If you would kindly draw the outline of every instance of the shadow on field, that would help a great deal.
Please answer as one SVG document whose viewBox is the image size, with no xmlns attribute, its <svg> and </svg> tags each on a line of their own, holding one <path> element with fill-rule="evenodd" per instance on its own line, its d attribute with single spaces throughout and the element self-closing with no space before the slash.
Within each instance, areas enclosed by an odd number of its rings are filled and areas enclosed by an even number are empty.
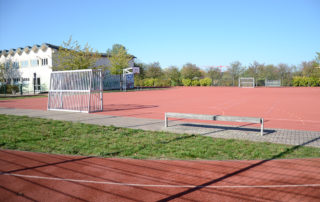
<svg viewBox="0 0 320 202">
<path fill-rule="evenodd" d="M 168 201 L 176 199 L 184 196 L 193 192 L 198 191 L 202 189 L 217 183 L 219 182 L 240 174 L 254 168 L 262 165 L 272 160 L 281 158 L 288 154 L 289 154 L 300 148 L 313 142 L 318 141 L 320 138 L 320 136 L 309 141 L 303 143 L 299 145 L 294 146 L 290 148 L 288 148 L 284 151 L 278 154 L 273 156 L 270 158 L 251 165 L 238 170 L 230 173 L 218 178 L 212 180 L 197 186 L 181 192 L 162 199 L 157 201 Z"/>
<path fill-rule="evenodd" d="M 134 110 L 139 109 L 152 108 L 159 107 L 156 105 L 147 105 L 131 104 L 111 104 L 109 105 L 105 105 L 103 106 L 103 110 L 104 112 L 117 111 Z"/>
</svg>

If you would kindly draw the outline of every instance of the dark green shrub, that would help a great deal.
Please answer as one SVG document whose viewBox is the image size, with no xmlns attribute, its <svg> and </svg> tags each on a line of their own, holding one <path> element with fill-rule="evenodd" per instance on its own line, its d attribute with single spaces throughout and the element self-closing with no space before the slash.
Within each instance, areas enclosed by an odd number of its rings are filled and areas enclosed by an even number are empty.
<svg viewBox="0 0 320 202">
<path fill-rule="evenodd" d="M 182 79 L 182 82 L 183 86 L 191 86 L 191 79 Z"/>
<path fill-rule="evenodd" d="M 192 80 L 192 86 L 200 86 L 200 84 L 199 80 Z"/>
</svg>

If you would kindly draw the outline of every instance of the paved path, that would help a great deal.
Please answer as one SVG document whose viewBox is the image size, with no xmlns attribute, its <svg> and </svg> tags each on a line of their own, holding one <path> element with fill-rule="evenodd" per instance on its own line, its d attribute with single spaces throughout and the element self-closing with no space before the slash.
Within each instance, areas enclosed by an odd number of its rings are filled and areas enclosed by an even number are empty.
<svg viewBox="0 0 320 202">
<path fill-rule="evenodd" d="M 0 201 L 168 201 L 172 200 L 181 201 L 313 201 L 320 201 L 320 159 L 263 160 L 243 161 L 195 161 L 163 160 L 140 160 L 57 155 L 5 150 L 0 150 Z"/>
<path fill-rule="evenodd" d="M 251 128 L 247 126 L 235 126 L 215 125 L 199 123 L 194 123 L 178 121 L 169 121 L 169 128 L 164 128 L 164 120 L 139 118 L 112 116 L 108 115 L 92 114 L 69 112 L 35 110 L 27 109 L 4 108 L 0 108 L 0 113 L 13 115 L 26 116 L 69 121 L 109 126 L 113 124 L 113 126 L 147 130 L 156 131 L 168 131 L 178 133 L 198 134 L 212 137 L 225 138 L 240 139 L 261 142 L 268 142 L 295 145 L 300 145 L 316 147 L 320 147 L 320 132 L 310 131 L 285 130 L 283 129 L 265 129 L 265 136 L 260 136 L 260 128 Z"/>
</svg>

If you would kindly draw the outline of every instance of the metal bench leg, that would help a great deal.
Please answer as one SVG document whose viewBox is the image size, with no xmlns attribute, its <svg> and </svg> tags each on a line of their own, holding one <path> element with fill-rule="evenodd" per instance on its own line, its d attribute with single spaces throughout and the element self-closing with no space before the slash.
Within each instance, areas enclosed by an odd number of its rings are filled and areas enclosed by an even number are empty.
<svg viewBox="0 0 320 202">
<path fill-rule="evenodd" d="M 168 118 L 165 112 L 165 127 L 168 127 Z"/>
<path fill-rule="evenodd" d="M 263 134 L 264 126 L 264 121 L 262 117 L 261 122 L 261 136 L 265 135 Z"/>
</svg>

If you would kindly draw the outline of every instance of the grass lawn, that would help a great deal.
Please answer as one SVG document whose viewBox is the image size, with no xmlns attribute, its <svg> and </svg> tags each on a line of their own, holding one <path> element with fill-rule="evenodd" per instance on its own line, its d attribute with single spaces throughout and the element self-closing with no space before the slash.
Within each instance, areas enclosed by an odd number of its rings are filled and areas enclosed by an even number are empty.
<svg viewBox="0 0 320 202">
<path fill-rule="evenodd" d="M 292 158 L 301 158 L 320 157 L 320 148 L 284 145 L 269 143 L 261 143 L 239 140 L 211 138 L 197 135 L 177 134 L 166 132 L 155 132 L 114 127 L 110 127 L 86 124 L 27 117 L 24 116 L 0 115 L 0 148 L 39 152 L 81 155 L 88 155 L 108 157 L 118 157 L 146 159 L 209 159 L 224 160 L 237 159 L 241 160 L 246 159 Z"/>
</svg>

